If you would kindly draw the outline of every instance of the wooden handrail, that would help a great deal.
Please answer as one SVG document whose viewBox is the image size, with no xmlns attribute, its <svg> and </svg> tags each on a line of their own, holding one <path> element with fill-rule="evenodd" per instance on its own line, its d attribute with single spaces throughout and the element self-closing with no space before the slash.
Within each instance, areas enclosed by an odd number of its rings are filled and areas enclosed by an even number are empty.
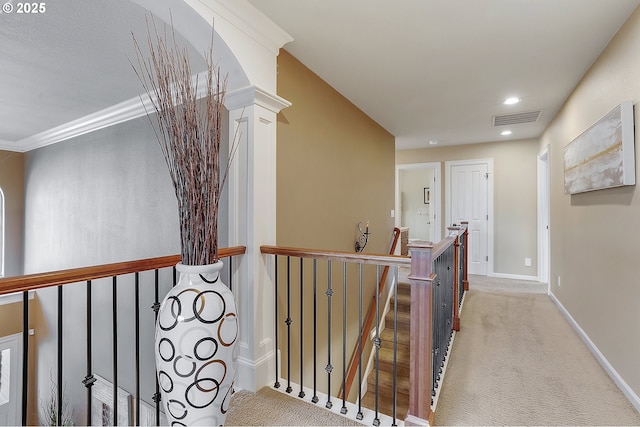
<svg viewBox="0 0 640 427">
<path fill-rule="evenodd" d="M 376 254 L 367 254 L 337 251 L 297 248 L 273 246 L 264 245 L 260 247 L 262 254 L 267 254 L 305 258 L 319 259 L 336 261 L 367 264 L 391 266 L 410 266 L 412 260 L 407 256 L 386 255 Z"/>
<path fill-rule="evenodd" d="M 115 263 L 63 270 L 4 278 L 0 279 L 0 295 L 44 288 L 48 287 L 97 279 L 174 266 L 181 261 L 181 255 L 168 256 Z M 237 246 L 219 249 L 219 259 L 243 254 L 247 251 L 245 246 Z"/>
<path fill-rule="evenodd" d="M 388 276 L 389 266 L 385 266 L 382 273 L 380 280 L 377 287 L 377 293 L 371 300 L 361 332 L 360 342 L 364 343 L 372 326 L 375 314 L 375 309 L 376 297 L 380 297 L 381 295 Z M 355 379 L 356 371 L 358 367 L 361 349 L 358 342 L 349 362 L 349 367 L 345 381 L 345 388 L 338 393 L 339 398 L 343 397 L 342 392 L 348 398 L 352 386 Z M 393 232 L 393 238 L 389 250 L 389 254 L 394 254 L 401 231 L 397 226 Z"/>
</svg>

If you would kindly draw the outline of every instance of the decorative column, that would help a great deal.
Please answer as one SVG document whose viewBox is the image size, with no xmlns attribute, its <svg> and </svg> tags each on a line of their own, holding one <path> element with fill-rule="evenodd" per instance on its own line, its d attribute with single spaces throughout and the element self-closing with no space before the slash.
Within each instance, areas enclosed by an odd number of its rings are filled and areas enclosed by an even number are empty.
<svg viewBox="0 0 640 427">
<path fill-rule="evenodd" d="M 276 245 L 276 129 L 277 113 L 291 103 L 253 85 L 242 89 L 227 93 L 225 104 L 229 111 L 230 148 L 237 147 L 228 178 L 229 192 L 229 246 L 246 245 L 247 252 L 234 262 L 234 291 L 237 303 L 240 334 L 238 365 L 235 384 L 242 389 L 255 391 L 274 381 L 274 366 L 275 360 L 273 320 L 274 314 L 273 286 L 270 259 L 260 253 L 260 245 Z"/>
<path fill-rule="evenodd" d="M 408 278 L 411 285 L 410 351 L 410 376 L 409 407 L 405 425 L 432 425 L 434 418 L 434 414 L 431 410 L 433 365 L 432 350 L 433 343 L 432 330 L 432 286 L 436 276 L 433 272 L 432 243 L 417 242 L 408 246 L 411 253 L 411 271 Z"/>
</svg>

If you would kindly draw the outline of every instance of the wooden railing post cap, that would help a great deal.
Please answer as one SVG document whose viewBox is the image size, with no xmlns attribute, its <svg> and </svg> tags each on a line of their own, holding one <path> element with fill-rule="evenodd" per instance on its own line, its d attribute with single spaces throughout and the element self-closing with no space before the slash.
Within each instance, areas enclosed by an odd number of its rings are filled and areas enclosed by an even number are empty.
<svg viewBox="0 0 640 427">
<path fill-rule="evenodd" d="M 446 227 L 449 233 L 449 236 L 452 236 L 460 234 L 460 231 L 463 230 L 463 227 L 455 224 L 451 226 Z"/>
<path fill-rule="evenodd" d="M 410 249 L 423 250 L 429 250 L 433 249 L 434 245 L 433 242 L 429 241 L 421 240 L 414 240 L 406 246 Z"/>
</svg>

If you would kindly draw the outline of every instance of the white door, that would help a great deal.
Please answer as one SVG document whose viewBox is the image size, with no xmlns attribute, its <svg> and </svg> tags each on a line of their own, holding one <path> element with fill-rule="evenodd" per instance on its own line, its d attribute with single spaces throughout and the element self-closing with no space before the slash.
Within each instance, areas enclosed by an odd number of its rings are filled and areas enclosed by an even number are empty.
<svg viewBox="0 0 640 427">
<path fill-rule="evenodd" d="M 441 165 L 440 162 L 409 164 L 396 165 L 396 201 L 394 213 L 396 220 L 395 227 L 409 227 L 409 239 L 429 240 L 437 243 L 441 238 L 441 210 L 440 206 L 441 194 L 440 188 L 441 178 Z M 408 202 L 413 203 L 410 207 Z"/>
<path fill-rule="evenodd" d="M 549 173 L 549 147 L 546 147 L 544 151 L 538 156 L 538 273 L 539 281 L 549 285 L 550 271 L 550 232 L 549 228 L 550 218 L 550 200 Z"/>
<path fill-rule="evenodd" d="M 448 162 L 448 190 L 449 199 L 447 203 L 449 224 L 459 224 L 463 221 L 468 221 L 469 237 L 469 258 L 468 262 L 469 274 L 487 275 L 489 259 L 489 165 L 487 161 Z"/>
<path fill-rule="evenodd" d="M 4 426 L 15 425 L 23 425 L 20 416 L 21 381 L 20 377 L 22 362 L 21 358 L 22 348 L 22 334 L 17 334 L 0 338 L 0 425 Z"/>
</svg>

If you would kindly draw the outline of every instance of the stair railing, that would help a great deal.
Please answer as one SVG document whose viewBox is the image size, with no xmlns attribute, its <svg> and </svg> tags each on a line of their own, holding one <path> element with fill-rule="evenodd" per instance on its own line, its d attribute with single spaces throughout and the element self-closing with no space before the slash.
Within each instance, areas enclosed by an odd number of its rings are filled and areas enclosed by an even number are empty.
<svg viewBox="0 0 640 427">
<path fill-rule="evenodd" d="M 428 242 L 416 242 L 409 244 L 411 255 L 411 272 L 408 278 L 411 285 L 410 362 L 410 374 L 409 411 L 404 424 L 417 425 L 434 424 L 437 391 L 442 381 L 442 374 L 450 345 L 455 322 L 459 328 L 459 304 L 461 287 L 457 286 L 460 280 L 459 266 L 463 264 L 466 269 L 466 244 L 461 246 L 461 238 L 466 239 L 466 225 L 449 227 L 449 236 L 435 244 Z M 461 274 L 466 278 L 466 270 Z"/>
<path fill-rule="evenodd" d="M 379 357 L 382 310 L 379 290 L 382 267 L 392 268 L 392 285 L 397 291 L 399 279 L 399 269 L 410 267 L 408 279 L 411 286 L 409 403 L 405 424 L 421 424 L 432 423 L 434 418 L 434 397 L 441 381 L 441 374 L 449 348 L 454 327 L 454 318 L 459 328 L 459 307 L 466 281 L 466 224 L 450 228 L 449 236 L 436 244 L 429 242 L 415 242 L 409 245 L 411 257 L 394 256 L 270 246 L 261 247 L 262 253 L 274 255 L 273 266 L 275 309 L 275 342 L 276 360 L 274 388 L 287 387 L 283 389 L 288 395 L 297 391 L 297 396 L 316 404 L 322 400 L 326 409 L 334 410 L 334 395 L 342 402 L 338 412 L 344 415 L 355 413 L 353 418 L 374 425 L 385 423 L 396 425 L 398 418 L 396 410 L 398 393 L 397 362 L 397 337 L 398 321 L 397 304 L 394 304 L 393 324 L 384 326 L 393 330 L 393 393 L 391 410 L 381 413 L 378 391 Z M 347 361 L 347 348 L 356 347 L 355 356 L 360 360 L 364 351 L 365 339 L 372 329 L 376 333 L 373 340 L 375 363 L 375 398 L 370 419 L 364 412 L 362 404 L 363 377 L 361 368 L 354 375 L 358 388 L 358 397 L 355 405 L 347 402 L 348 393 L 337 393 L 346 388 L 350 370 Z M 374 302 L 372 328 L 366 328 L 362 310 L 363 286 L 367 281 L 376 284 L 367 290 Z M 319 333 L 318 313 L 326 312 L 326 327 Z M 363 267 L 374 265 L 374 271 L 363 272 Z M 339 384 L 335 383 L 336 368 L 340 369 L 338 376 Z M 324 381 L 317 377 L 326 373 Z M 370 280 L 372 275 L 376 277 L 376 281 Z"/>
<path fill-rule="evenodd" d="M 339 399 L 343 397 L 343 392 L 348 400 L 357 371 L 362 369 L 362 362 L 363 356 L 360 343 L 366 342 L 372 328 L 376 313 L 376 302 L 378 298 L 382 298 L 388 278 L 389 266 L 384 266 L 382 274 L 377 287 L 377 296 L 372 297 L 369 306 L 362 329 L 360 340 L 355 347 L 352 353 L 347 371 L 347 377 L 345 383 L 345 388 L 341 388 L 338 395 Z M 397 246 L 401 231 L 396 227 L 393 231 L 391 240 L 389 245 L 388 254 L 390 255 L 394 254 Z"/>
<path fill-rule="evenodd" d="M 339 388 L 345 389 L 348 365 L 347 350 L 357 346 L 359 355 L 363 354 L 363 294 L 372 295 L 378 309 L 374 310 L 375 328 L 380 329 L 380 299 L 376 284 L 380 283 L 383 268 L 388 266 L 396 284 L 398 279 L 398 267 L 410 266 L 410 259 L 404 256 L 384 255 L 269 246 L 261 246 L 262 253 L 274 255 L 273 270 L 275 296 L 275 349 L 277 356 L 274 388 L 280 389 L 286 385 L 285 392 L 289 394 L 296 392 L 298 397 L 323 405 L 328 409 L 361 421 L 373 424 L 396 424 L 395 415 L 392 419 L 378 411 L 379 403 L 376 395 L 375 412 L 369 411 L 366 416 L 362 403 L 362 370 L 357 374 L 359 394 L 356 405 L 347 401 L 344 393 L 336 399 Z M 373 283 L 368 290 L 362 286 L 366 283 Z M 319 312 L 326 320 L 318 321 Z"/>
<path fill-rule="evenodd" d="M 135 379 L 136 387 L 133 413 L 135 418 L 126 422 L 135 425 L 140 425 L 140 362 L 139 358 L 140 324 L 139 298 L 141 287 L 140 272 L 154 271 L 153 289 L 148 289 L 153 292 L 155 301 L 151 309 L 157 314 L 162 297 L 159 293 L 160 282 L 159 273 L 162 269 L 173 268 L 172 285 L 176 284 L 176 264 L 181 261 L 180 255 L 168 256 L 102 265 L 26 275 L 0 279 L 0 295 L 22 293 L 23 326 L 21 419 L 24 426 L 39 420 L 29 419 L 29 391 L 33 397 L 35 390 L 29 390 L 30 381 L 29 362 L 29 334 L 30 328 L 29 295 L 31 291 L 53 287 L 57 287 L 57 356 L 51 356 L 57 358 L 56 391 L 54 414 L 57 420 L 64 420 L 63 416 L 65 397 L 63 393 L 64 386 L 63 365 L 64 346 L 63 341 L 64 290 L 69 286 L 81 286 L 84 282 L 86 290 L 86 306 L 82 307 L 86 310 L 86 343 L 87 370 L 84 379 L 77 378 L 87 389 L 86 425 L 92 425 L 92 387 L 96 381 L 92 369 L 92 305 L 92 289 L 105 283 L 96 283 L 98 279 L 110 278 L 113 305 L 112 310 L 112 340 L 113 344 L 112 367 L 113 402 L 112 406 L 113 426 L 118 424 L 118 335 L 118 309 L 117 304 L 118 279 L 128 275 L 134 275 L 135 297 L 135 326 L 127 325 L 135 328 L 135 355 L 131 353 L 131 358 L 135 358 Z M 227 285 L 232 288 L 233 270 L 232 257 L 244 254 L 247 247 L 219 248 L 219 259 L 229 258 Z M 157 380 L 156 389 L 152 399 L 155 403 L 155 424 L 160 426 L 160 396 Z"/>
</svg>

